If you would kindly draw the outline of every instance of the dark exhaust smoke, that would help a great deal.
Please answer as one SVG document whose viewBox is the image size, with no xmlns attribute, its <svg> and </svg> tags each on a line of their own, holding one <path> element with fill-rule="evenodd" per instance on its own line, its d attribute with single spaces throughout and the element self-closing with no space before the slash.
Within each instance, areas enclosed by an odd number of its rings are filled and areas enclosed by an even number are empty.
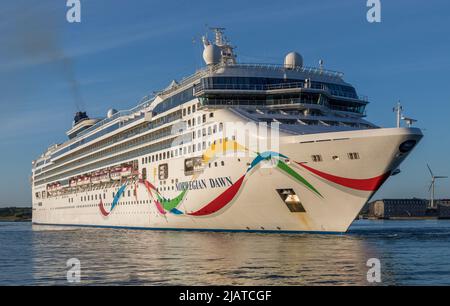
<svg viewBox="0 0 450 306">
<path fill-rule="evenodd" d="M 83 110 L 85 106 L 80 89 L 80 85 L 76 77 L 73 59 L 66 55 L 62 44 L 62 33 L 64 25 L 66 8 L 58 3 L 52 1 L 53 5 L 37 6 L 36 1 L 32 6 L 26 1 L 20 6 L 24 9 L 18 12 L 16 20 L 18 22 L 14 28 L 14 36 L 16 41 L 11 44 L 12 50 L 20 53 L 22 61 L 33 64 L 44 64 L 53 65 L 62 79 L 66 81 L 70 90 L 75 106 L 78 111 Z M 51 83 L 48 87 L 51 88 Z M 64 4 L 65 2 L 59 2 Z"/>
</svg>

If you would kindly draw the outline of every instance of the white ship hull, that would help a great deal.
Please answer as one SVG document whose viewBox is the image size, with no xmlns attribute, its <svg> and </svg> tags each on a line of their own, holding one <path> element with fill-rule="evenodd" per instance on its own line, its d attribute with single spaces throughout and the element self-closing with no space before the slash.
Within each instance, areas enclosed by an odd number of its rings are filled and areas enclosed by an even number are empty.
<svg viewBox="0 0 450 306">
<path fill-rule="evenodd" d="M 240 157 L 229 153 L 210 160 L 209 165 L 189 178 L 184 175 L 184 157 L 174 158 L 169 161 L 170 175 L 166 187 L 156 186 L 156 167 L 147 166 L 149 175 L 145 180 L 123 180 L 111 186 L 103 184 L 74 194 L 57 196 L 33 202 L 33 224 L 50 225 L 116 227 L 148 229 L 207 230 L 287 232 L 346 232 L 349 227 L 364 205 L 410 152 L 402 154 L 398 147 L 407 140 L 419 141 L 422 135 L 419 129 L 398 128 L 394 129 L 377 129 L 281 137 L 279 152 L 263 156 L 265 160 L 258 163 L 255 156 Z M 279 190 L 292 190 L 300 201 L 302 211 L 292 211 L 279 194 Z M 320 154 L 324 159 L 320 162 L 311 162 L 311 155 Z M 361 158 L 347 159 L 348 152 L 358 152 Z M 123 193 L 117 198 L 118 189 L 123 186 Z M 158 192 L 151 188 L 158 187 Z"/>
<path fill-rule="evenodd" d="M 223 29 L 216 28 L 214 43 L 203 37 L 205 67 L 194 74 L 170 85 L 152 97 L 146 97 L 133 109 L 118 112 L 111 108 L 104 119 L 90 119 L 85 112 L 77 112 L 66 142 L 49 147 L 32 165 L 33 220 L 34 224 L 154 229 L 313 232 L 346 232 L 363 206 L 390 175 L 397 172 L 399 166 L 422 137 L 420 130 L 412 128 L 383 129 L 365 120 L 367 98 L 359 95 L 351 84 L 344 81 L 342 73 L 319 68 L 304 67 L 302 55 L 294 52 L 287 54 L 283 65 L 239 64 L 228 40 L 223 38 Z M 397 126 L 401 125 L 401 108 L 397 106 Z"/>
</svg>

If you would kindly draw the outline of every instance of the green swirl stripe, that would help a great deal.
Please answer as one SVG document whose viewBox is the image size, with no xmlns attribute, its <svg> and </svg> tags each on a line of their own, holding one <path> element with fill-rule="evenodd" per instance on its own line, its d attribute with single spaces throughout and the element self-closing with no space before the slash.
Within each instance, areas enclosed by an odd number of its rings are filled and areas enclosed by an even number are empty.
<svg viewBox="0 0 450 306">
<path fill-rule="evenodd" d="M 294 178 L 302 184 L 318 195 L 323 198 L 319 191 L 318 191 L 305 179 L 299 174 L 287 165 L 287 164 L 280 160 L 278 160 L 277 167 L 278 165 L 278 168 L 285 172 Z"/>
</svg>

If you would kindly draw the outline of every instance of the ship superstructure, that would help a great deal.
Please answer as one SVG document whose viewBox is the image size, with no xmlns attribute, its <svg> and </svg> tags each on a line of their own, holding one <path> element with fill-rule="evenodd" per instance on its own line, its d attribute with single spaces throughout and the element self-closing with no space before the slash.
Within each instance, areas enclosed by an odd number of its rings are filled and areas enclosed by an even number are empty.
<svg viewBox="0 0 450 306">
<path fill-rule="evenodd" d="M 233 47 L 223 35 L 223 29 L 215 28 L 215 41 L 203 38 L 205 67 L 194 74 L 141 101 L 135 108 L 125 111 L 109 110 L 105 119 L 90 119 L 86 113 L 77 113 L 73 126 L 67 133 L 68 141 L 51 147 L 32 164 L 33 220 L 34 224 L 165 229 L 272 231 L 345 232 L 362 207 L 397 168 L 423 136 L 417 128 L 380 128 L 366 120 L 367 97 L 359 96 L 352 85 L 343 81 L 343 73 L 326 70 L 321 64 L 318 68 L 304 67 L 302 57 L 294 52 L 288 54 L 280 65 L 238 63 Z M 240 127 L 252 127 L 243 131 Z"/>
</svg>

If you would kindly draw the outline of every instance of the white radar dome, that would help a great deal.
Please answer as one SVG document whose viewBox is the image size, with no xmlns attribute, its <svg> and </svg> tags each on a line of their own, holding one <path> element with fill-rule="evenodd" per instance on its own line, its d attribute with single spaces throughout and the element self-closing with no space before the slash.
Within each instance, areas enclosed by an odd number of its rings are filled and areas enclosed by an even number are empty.
<svg viewBox="0 0 450 306">
<path fill-rule="evenodd" d="M 118 111 L 114 109 L 109 109 L 111 110 L 108 110 L 107 114 L 107 118 L 111 118 L 112 116 L 118 112 Z"/>
<path fill-rule="evenodd" d="M 299 53 L 295 52 L 290 52 L 292 53 L 287 54 L 285 58 L 284 63 L 285 68 L 289 69 L 293 69 L 299 67 L 303 67 L 303 58 Z"/>
<path fill-rule="evenodd" d="M 221 49 L 217 46 L 213 44 L 208 44 L 210 45 L 205 46 L 203 53 L 203 58 L 206 64 L 209 65 L 214 65 L 219 63 L 221 59 Z"/>
</svg>

